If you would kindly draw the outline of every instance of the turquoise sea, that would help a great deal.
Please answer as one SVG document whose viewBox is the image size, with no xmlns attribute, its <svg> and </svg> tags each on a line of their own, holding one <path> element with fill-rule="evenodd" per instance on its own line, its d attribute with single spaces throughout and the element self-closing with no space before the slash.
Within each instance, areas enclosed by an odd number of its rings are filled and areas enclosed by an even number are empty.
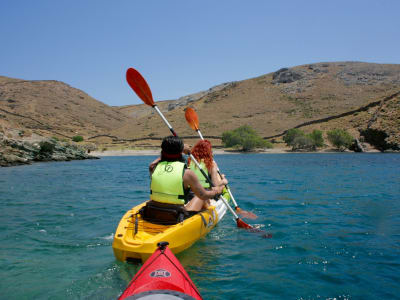
<svg viewBox="0 0 400 300">
<path fill-rule="evenodd" d="M 236 199 L 242 208 L 254 212 L 260 217 L 256 220 L 244 220 L 250 224 L 259 226 L 272 234 L 272 238 L 266 239 L 257 234 L 237 228 L 229 212 L 213 231 L 190 248 L 177 256 L 206 299 L 400 299 L 400 154 L 250 154 L 245 155 L 219 155 L 215 157 L 221 169 L 227 176 Z M 46 163 L 0 169 L 0 299 L 117 299 L 140 266 L 115 261 L 111 246 L 114 232 L 122 215 L 133 206 L 146 200 L 149 192 L 148 164 L 156 157 L 147 156 L 137 157 L 106 157 L 98 160 Z"/>
</svg>

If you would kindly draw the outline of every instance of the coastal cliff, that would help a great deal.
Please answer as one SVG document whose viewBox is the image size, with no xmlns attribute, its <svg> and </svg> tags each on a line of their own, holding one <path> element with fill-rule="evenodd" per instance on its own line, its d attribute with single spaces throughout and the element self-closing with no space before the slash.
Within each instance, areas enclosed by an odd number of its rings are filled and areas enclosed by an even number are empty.
<svg viewBox="0 0 400 300">
<path fill-rule="evenodd" d="M 84 148 L 77 145 L 59 141 L 54 138 L 47 138 L 37 142 L 32 142 L 14 139 L 5 137 L 1 132 L 0 135 L 0 166 L 3 167 L 30 164 L 33 162 L 46 161 L 68 161 L 73 160 L 94 159 L 98 158 L 88 154 Z"/>
</svg>

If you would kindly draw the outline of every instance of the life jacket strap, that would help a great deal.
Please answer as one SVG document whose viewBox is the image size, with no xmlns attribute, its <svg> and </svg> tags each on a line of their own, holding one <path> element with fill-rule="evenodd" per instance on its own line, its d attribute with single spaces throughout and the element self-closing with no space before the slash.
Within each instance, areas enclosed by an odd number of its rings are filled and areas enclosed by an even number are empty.
<svg viewBox="0 0 400 300">
<path fill-rule="evenodd" d="M 164 193 L 157 192 L 157 194 L 161 194 L 173 196 L 177 196 L 178 199 L 182 199 L 185 200 L 186 198 L 186 196 L 184 195 L 176 195 Z M 150 194 L 153 194 L 153 192 L 154 191 L 150 190 Z"/>
</svg>

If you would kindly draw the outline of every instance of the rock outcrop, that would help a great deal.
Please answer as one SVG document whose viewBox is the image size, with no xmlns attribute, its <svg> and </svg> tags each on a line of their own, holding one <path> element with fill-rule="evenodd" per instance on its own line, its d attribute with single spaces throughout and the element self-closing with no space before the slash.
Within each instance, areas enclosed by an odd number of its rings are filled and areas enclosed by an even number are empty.
<svg viewBox="0 0 400 300">
<path fill-rule="evenodd" d="M 235 82 L 228 82 L 213 87 L 205 91 L 181 97 L 180 98 L 176 100 L 172 100 L 170 104 L 168 106 L 168 111 L 174 110 L 178 107 L 184 107 L 193 102 L 195 102 L 199 100 L 204 97 L 210 96 L 214 93 L 222 91 L 225 89 L 235 86 Z"/>
<path fill-rule="evenodd" d="M 289 83 L 294 82 L 304 77 L 303 76 L 300 72 L 298 72 L 294 71 L 287 68 L 282 68 L 274 73 L 273 76 L 273 83 Z"/>
<path fill-rule="evenodd" d="M 95 159 L 97 158 L 86 153 L 84 148 L 77 145 L 66 142 L 61 142 L 53 138 L 45 139 L 39 142 L 31 142 L 13 139 L 5 137 L 1 132 L 0 134 L 0 166 L 3 167 L 20 165 L 25 164 L 31 164 L 32 162 L 43 161 L 68 161 L 72 160 Z"/>
</svg>

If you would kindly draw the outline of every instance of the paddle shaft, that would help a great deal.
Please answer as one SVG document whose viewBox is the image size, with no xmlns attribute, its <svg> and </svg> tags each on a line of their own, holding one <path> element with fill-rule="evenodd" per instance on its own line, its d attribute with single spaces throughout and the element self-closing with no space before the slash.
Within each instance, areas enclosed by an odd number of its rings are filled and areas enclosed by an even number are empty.
<svg viewBox="0 0 400 300">
<path fill-rule="evenodd" d="M 234 204 L 236 210 L 237 208 L 238 210 L 238 206 L 237 203 L 234 198 L 232 193 L 227 183 L 226 185 L 225 185 L 230 196 Z M 200 129 L 196 129 L 196 130 L 199 135 L 202 141 L 203 139 L 204 141 L 203 135 L 201 133 Z M 220 176 L 221 176 L 221 173 L 218 167 L 217 170 L 217 171 Z"/>
<path fill-rule="evenodd" d="M 146 81 L 140 73 L 136 70 L 132 68 L 129 68 L 126 73 L 126 79 L 128 83 L 138 96 L 138 97 L 142 99 L 144 103 L 154 108 L 168 127 L 171 132 L 173 136 L 177 136 L 177 134 L 154 102 L 150 88 Z M 232 213 L 235 216 L 238 227 L 243 227 L 249 229 L 253 228 L 241 220 L 229 205 L 226 200 L 221 196 L 220 198 L 226 206 Z M 199 168 L 204 176 L 212 187 L 212 183 L 210 179 L 201 168 Z M 193 161 L 196 161 L 192 154 L 190 156 Z"/>
<path fill-rule="evenodd" d="M 191 153 L 190 156 L 193 162 L 194 162 L 201 172 L 202 174 L 210 184 L 212 186 L 214 186 L 210 179 L 201 167 L 199 163 L 197 161 L 193 156 Z M 221 199 L 226 206 L 231 212 L 234 216 L 237 221 L 239 218 L 237 214 L 235 212 L 230 206 L 225 198 L 221 195 L 220 194 L 219 199 Z"/>
<path fill-rule="evenodd" d="M 196 129 L 196 130 L 198 133 L 201 139 L 204 140 L 204 138 L 201 133 L 200 130 L 201 129 Z"/>
<path fill-rule="evenodd" d="M 173 128 L 165 117 L 159 109 L 157 105 L 154 104 L 152 107 L 154 108 L 168 127 L 171 132 L 174 136 L 178 136 L 174 129 Z M 214 186 L 211 180 L 207 174 L 206 174 L 192 154 L 190 154 L 190 159 L 194 162 L 208 182 L 211 186 L 212 187 Z M 240 219 L 238 215 L 236 213 L 230 206 L 225 198 L 221 195 L 219 197 L 234 216 L 236 220 Z M 199 130 L 198 131 L 199 133 L 202 139 L 204 139 L 203 138 Z"/>
<path fill-rule="evenodd" d="M 151 106 L 157 111 L 157 112 L 162 119 L 168 127 L 171 132 L 174 136 L 177 136 L 176 132 L 174 130 L 168 121 L 159 109 L 157 105 L 155 104 Z"/>
<path fill-rule="evenodd" d="M 199 122 L 198 117 L 194 109 L 190 107 L 189 107 L 185 109 L 185 117 L 187 121 L 191 128 L 197 132 L 202 140 L 204 140 L 199 128 Z M 225 185 L 235 207 L 235 210 L 241 214 L 245 215 L 249 218 L 250 218 L 254 219 L 258 217 L 255 214 L 244 211 L 240 208 L 238 206 L 228 185 Z M 220 170 L 217 168 L 218 175 L 222 177 Z M 244 223 L 243 226 L 245 226 Z"/>
</svg>

